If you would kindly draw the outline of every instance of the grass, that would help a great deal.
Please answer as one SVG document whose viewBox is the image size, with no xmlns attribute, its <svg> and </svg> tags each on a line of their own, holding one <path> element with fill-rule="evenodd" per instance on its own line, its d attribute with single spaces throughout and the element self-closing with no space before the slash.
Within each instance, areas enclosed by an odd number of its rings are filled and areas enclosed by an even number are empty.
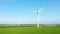
<svg viewBox="0 0 60 34">
<path fill-rule="evenodd" d="M 38 28 L 34 27 L 3 27 L 5 28 L 0 28 L 0 34 L 60 34 L 60 27 L 42 27 Z"/>
</svg>

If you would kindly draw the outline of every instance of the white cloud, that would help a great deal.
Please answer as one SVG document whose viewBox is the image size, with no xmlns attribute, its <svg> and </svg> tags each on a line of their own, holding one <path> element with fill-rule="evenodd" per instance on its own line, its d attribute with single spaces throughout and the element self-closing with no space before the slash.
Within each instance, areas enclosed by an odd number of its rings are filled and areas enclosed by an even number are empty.
<svg viewBox="0 0 60 34">
<path fill-rule="evenodd" d="M 11 23 L 9 24 L 16 24 L 14 23 L 19 24 L 36 24 L 36 19 L 26 18 L 21 18 L 15 17 L 17 18 L 0 18 L 0 25 L 2 23 L 7 24 Z M 57 22 L 59 21 L 57 19 L 45 20 L 41 20 L 40 18 L 40 24 L 51 24 Z"/>
</svg>

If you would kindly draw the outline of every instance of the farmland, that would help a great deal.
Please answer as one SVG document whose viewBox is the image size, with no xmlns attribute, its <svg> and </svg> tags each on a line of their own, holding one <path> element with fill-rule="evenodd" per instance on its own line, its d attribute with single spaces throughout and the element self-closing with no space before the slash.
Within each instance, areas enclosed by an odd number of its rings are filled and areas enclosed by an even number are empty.
<svg viewBox="0 0 60 34">
<path fill-rule="evenodd" d="M 60 34 L 60 27 L 56 27 L 58 26 L 54 27 L 49 26 L 51 27 L 44 27 L 46 26 L 38 28 L 37 29 L 36 25 L 30 26 L 25 26 L 27 25 L 23 26 L 15 26 L 17 25 L 11 26 L 4 26 L 0 25 L 0 34 Z"/>
</svg>

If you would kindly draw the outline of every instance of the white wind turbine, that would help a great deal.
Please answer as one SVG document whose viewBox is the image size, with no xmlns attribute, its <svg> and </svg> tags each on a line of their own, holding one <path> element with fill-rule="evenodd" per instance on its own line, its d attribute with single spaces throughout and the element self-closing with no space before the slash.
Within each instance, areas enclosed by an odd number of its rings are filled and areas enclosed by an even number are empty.
<svg viewBox="0 0 60 34">
<path fill-rule="evenodd" d="M 44 9 L 42 7 L 41 9 L 36 11 L 37 10 L 32 11 L 34 12 L 36 16 L 37 28 L 39 28 L 39 27 L 40 15 L 39 16 L 40 12 Z"/>
<path fill-rule="evenodd" d="M 18 17 L 17 21 L 17 23 L 18 21 L 17 26 L 20 26 L 20 22 L 19 24 L 20 20 Z"/>
</svg>

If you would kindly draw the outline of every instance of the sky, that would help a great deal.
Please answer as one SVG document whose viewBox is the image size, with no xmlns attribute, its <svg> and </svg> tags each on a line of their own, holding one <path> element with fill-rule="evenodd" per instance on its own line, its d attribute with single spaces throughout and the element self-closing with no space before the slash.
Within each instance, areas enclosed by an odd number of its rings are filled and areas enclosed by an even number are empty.
<svg viewBox="0 0 60 34">
<path fill-rule="evenodd" d="M 43 24 L 60 24 L 60 0 L 0 0 L 0 24 L 36 24 L 36 14 L 32 11 L 37 10 L 37 11 L 40 10 L 42 8 L 44 9 L 40 12 L 39 16 L 40 16 L 39 20 L 40 18 L 40 22 L 38 23 Z"/>
</svg>

